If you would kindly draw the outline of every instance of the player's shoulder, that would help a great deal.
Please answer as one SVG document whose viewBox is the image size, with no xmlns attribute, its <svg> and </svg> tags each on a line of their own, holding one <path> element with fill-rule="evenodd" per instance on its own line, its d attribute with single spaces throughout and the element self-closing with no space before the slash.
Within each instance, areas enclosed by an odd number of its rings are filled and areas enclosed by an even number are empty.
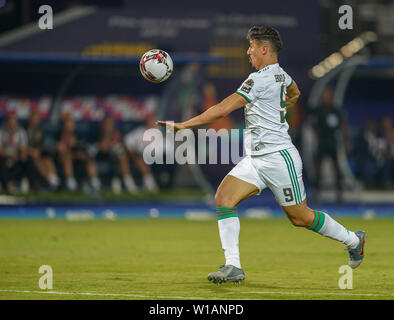
<svg viewBox="0 0 394 320">
<path fill-rule="evenodd" d="M 259 70 L 254 73 L 254 78 L 258 81 L 264 81 L 265 83 L 278 81 L 277 77 L 288 77 L 288 74 L 281 68 L 279 64 L 272 64 L 274 65 L 269 65 Z"/>
<path fill-rule="evenodd" d="M 264 84 L 266 81 L 267 74 L 259 72 L 262 70 L 250 73 L 245 83 L 248 82 L 248 85 L 259 85 L 257 86 Z"/>
<path fill-rule="evenodd" d="M 285 71 L 287 70 L 284 70 L 279 64 L 278 67 L 279 73 L 284 74 L 286 77 L 291 78 L 290 75 Z"/>
<path fill-rule="evenodd" d="M 265 76 L 274 70 L 274 69 L 276 65 L 269 65 L 255 72 L 258 76 Z"/>
<path fill-rule="evenodd" d="M 250 79 L 255 80 L 257 77 L 257 72 L 254 72 L 250 73 L 246 79 L 248 79 L 244 81 L 246 81 Z"/>
<path fill-rule="evenodd" d="M 259 83 L 261 83 L 258 78 L 256 72 L 253 72 L 248 75 L 248 77 L 244 81 L 241 87 L 240 86 L 240 91 L 244 91 L 244 92 L 248 93 L 253 89 L 255 89 L 259 87 Z"/>
<path fill-rule="evenodd" d="M 271 73 L 272 78 L 275 82 L 279 82 L 284 83 L 288 88 L 293 82 L 293 80 L 291 76 L 278 64 L 274 65 L 274 68 L 272 68 Z"/>
</svg>

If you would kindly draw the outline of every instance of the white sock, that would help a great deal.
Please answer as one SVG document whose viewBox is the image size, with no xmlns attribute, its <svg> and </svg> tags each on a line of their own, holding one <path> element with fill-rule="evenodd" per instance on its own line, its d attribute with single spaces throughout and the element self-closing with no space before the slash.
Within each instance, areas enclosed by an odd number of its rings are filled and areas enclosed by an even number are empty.
<svg viewBox="0 0 394 320">
<path fill-rule="evenodd" d="M 156 183 L 152 174 L 147 174 L 143 176 L 143 183 L 146 189 L 151 192 L 155 192 L 159 189 Z"/>
<path fill-rule="evenodd" d="M 21 180 L 20 187 L 22 193 L 24 193 L 24 194 L 29 192 L 30 186 L 29 181 L 27 177 L 23 177 Z"/>
<path fill-rule="evenodd" d="M 50 175 L 49 173 L 48 179 L 47 179 L 50 185 L 54 187 L 57 187 L 60 183 L 59 177 L 56 174 L 52 173 Z"/>
<path fill-rule="evenodd" d="M 66 184 L 67 188 L 71 191 L 75 191 L 77 188 L 77 182 L 73 176 L 66 178 Z"/>
<path fill-rule="evenodd" d="M 138 190 L 138 188 L 134 180 L 131 175 L 128 175 L 123 177 L 123 180 L 127 190 L 130 192 L 137 192 Z"/>
<path fill-rule="evenodd" d="M 232 265 L 238 268 L 241 268 L 240 260 L 239 247 L 239 242 L 240 224 L 239 219 L 236 212 L 236 208 L 231 208 L 217 207 L 217 213 L 219 232 L 223 250 L 225 255 L 226 265 Z"/>
<path fill-rule="evenodd" d="M 100 179 L 96 176 L 90 178 L 91 184 L 94 190 L 99 191 L 101 188 L 101 183 Z"/>
<path fill-rule="evenodd" d="M 334 239 L 343 243 L 347 246 L 351 248 L 355 248 L 359 243 L 359 239 L 354 232 L 348 230 L 343 226 L 339 223 L 333 219 L 327 214 L 316 210 L 315 213 L 315 218 L 312 226 L 307 228 L 318 233 L 324 236 Z"/>
</svg>

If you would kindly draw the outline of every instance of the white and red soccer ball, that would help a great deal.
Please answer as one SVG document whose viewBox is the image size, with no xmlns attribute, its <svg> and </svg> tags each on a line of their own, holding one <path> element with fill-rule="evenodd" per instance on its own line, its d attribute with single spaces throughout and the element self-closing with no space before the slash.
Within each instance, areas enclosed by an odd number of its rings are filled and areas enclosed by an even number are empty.
<svg viewBox="0 0 394 320">
<path fill-rule="evenodd" d="M 173 62 L 169 54 L 163 50 L 157 49 L 152 49 L 145 53 L 142 57 L 140 61 L 140 71 L 144 78 L 149 81 L 157 83 L 162 82 L 168 79 L 171 75 L 173 71 Z"/>
</svg>

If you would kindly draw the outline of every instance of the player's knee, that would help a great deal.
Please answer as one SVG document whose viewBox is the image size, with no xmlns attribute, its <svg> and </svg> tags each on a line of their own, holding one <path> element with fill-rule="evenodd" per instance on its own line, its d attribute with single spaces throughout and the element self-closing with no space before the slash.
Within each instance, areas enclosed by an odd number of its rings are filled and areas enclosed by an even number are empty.
<svg viewBox="0 0 394 320">
<path fill-rule="evenodd" d="M 221 193 L 216 193 L 214 198 L 216 206 L 219 207 L 233 207 L 236 205 L 235 200 L 230 196 L 232 195 L 228 195 Z"/>
</svg>

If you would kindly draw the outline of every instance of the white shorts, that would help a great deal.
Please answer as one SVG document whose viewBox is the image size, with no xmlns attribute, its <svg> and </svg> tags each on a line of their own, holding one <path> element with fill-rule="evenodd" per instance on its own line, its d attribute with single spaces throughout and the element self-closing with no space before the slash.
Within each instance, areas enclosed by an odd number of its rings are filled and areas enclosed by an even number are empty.
<svg viewBox="0 0 394 320">
<path fill-rule="evenodd" d="M 259 189 L 259 194 L 267 187 L 272 191 L 278 203 L 282 206 L 289 206 L 301 203 L 307 197 L 302 178 L 302 161 L 297 149 L 295 147 L 259 156 L 247 156 L 238 163 L 228 174 L 254 185 Z"/>
</svg>

